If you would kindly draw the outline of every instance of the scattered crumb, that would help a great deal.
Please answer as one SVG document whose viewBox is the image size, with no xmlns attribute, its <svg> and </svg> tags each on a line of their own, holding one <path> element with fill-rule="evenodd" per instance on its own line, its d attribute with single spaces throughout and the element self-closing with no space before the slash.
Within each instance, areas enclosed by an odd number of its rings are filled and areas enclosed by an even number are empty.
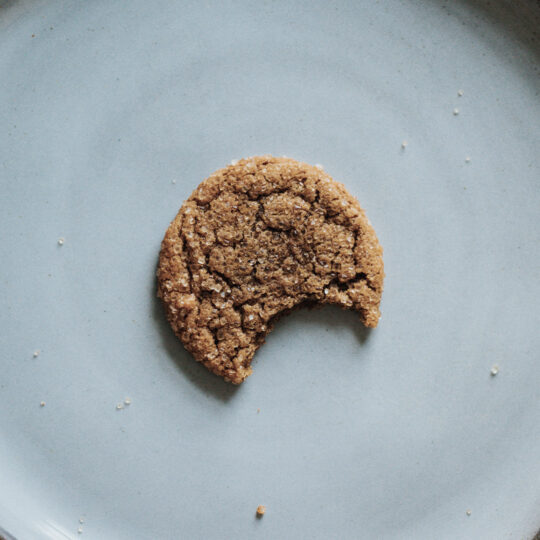
<svg viewBox="0 0 540 540">
<path fill-rule="evenodd" d="M 491 369 L 490 372 L 491 376 L 495 376 L 499 373 L 499 369 L 498 365 L 494 365 Z"/>
<path fill-rule="evenodd" d="M 79 518 L 79 523 L 82 524 L 84 523 L 85 519 L 82 517 Z"/>
<path fill-rule="evenodd" d="M 466 163 L 470 163 L 471 159 L 470 157 L 466 157 L 465 160 Z"/>
<path fill-rule="evenodd" d="M 176 184 L 176 180 L 174 178 L 171 182 L 172 184 Z"/>
<path fill-rule="evenodd" d="M 457 95 L 460 97 L 462 97 L 464 94 L 463 90 L 459 89 L 461 90 L 458 90 Z"/>
<path fill-rule="evenodd" d="M 131 399 L 128 397 L 127 396 L 124 400 L 124 404 L 127 406 L 129 406 L 131 403 Z"/>
<path fill-rule="evenodd" d="M 258 408 L 257 411 L 257 413 L 260 413 L 260 408 Z"/>
<path fill-rule="evenodd" d="M 266 507 L 263 505 L 259 505 L 257 508 L 256 513 L 258 517 L 262 517 L 265 513 L 266 511 Z"/>
<path fill-rule="evenodd" d="M 58 239 L 58 245 L 62 246 L 63 245 L 65 241 L 64 238 L 63 239 L 62 237 Z"/>
<path fill-rule="evenodd" d="M 407 147 L 408 143 L 405 139 L 401 144 L 401 148 L 404 149 Z"/>
<path fill-rule="evenodd" d="M 124 408 L 124 404 L 123 403 L 119 403 L 116 405 L 116 409 L 119 410 L 123 409 Z"/>
<path fill-rule="evenodd" d="M 40 350 L 35 350 L 33 354 L 33 357 L 36 358 L 39 356 L 40 352 Z"/>
<path fill-rule="evenodd" d="M 454 108 L 453 113 L 456 117 L 459 113 L 459 109 L 458 108 Z"/>
<path fill-rule="evenodd" d="M 469 509 L 467 510 L 466 511 L 466 515 L 469 516 L 471 515 L 471 510 Z"/>
<path fill-rule="evenodd" d="M 83 532 L 83 528 L 81 527 L 79 527 L 77 531 L 78 534 L 82 534 Z"/>
<path fill-rule="evenodd" d="M 34 38 L 35 36 L 35 34 L 32 34 L 31 37 Z"/>
<path fill-rule="evenodd" d="M 46 404 L 46 402 L 45 401 L 41 401 L 40 403 L 40 407 L 44 407 Z"/>
</svg>

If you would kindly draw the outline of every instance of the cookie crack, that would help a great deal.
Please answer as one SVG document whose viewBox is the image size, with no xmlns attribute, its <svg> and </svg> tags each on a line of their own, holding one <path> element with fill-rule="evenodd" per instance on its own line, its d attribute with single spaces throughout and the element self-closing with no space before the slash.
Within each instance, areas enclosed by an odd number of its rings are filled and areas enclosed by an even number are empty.
<svg viewBox="0 0 540 540">
<path fill-rule="evenodd" d="M 365 283 L 365 284 L 370 290 L 375 291 L 376 289 L 372 286 L 366 273 L 362 272 L 357 272 L 354 277 L 350 279 L 345 281 L 341 281 L 337 278 L 332 279 L 326 286 L 329 287 L 336 286 L 339 290 L 343 292 L 347 292 L 351 285 L 361 282 Z"/>
<path fill-rule="evenodd" d="M 215 269 L 211 269 L 212 274 L 214 274 L 218 276 L 227 286 L 229 290 L 232 290 L 235 285 L 231 282 L 229 278 L 228 278 L 221 272 Z"/>
</svg>

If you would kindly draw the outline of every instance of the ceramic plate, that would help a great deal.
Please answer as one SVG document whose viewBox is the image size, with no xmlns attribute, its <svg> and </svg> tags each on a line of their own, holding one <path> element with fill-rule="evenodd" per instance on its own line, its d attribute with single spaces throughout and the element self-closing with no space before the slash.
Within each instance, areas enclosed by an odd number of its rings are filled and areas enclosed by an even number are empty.
<svg viewBox="0 0 540 540">
<path fill-rule="evenodd" d="M 540 96 L 539 6 L 536 2 L 411 0 L 311 2 L 31 1 L 0 1 L 0 131 L 1 231 L 0 526 L 15 539 L 216 539 L 530 539 L 540 525 Z M 156 296 L 155 272 L 161 237 L 182 203 L 201 180 L 233 159 L 265 153 L 286 155 L 322 166 L 361 200 L 385 250 L 386 279 L 380 327 L 367 333 L 354 314 L 334 309 L 298 312 L 281 321 L 256 356 L 253 375 L 239 387 L 230 386 L 194 362 L 171 332 Z M 268 508 L 262 520 L 254 516 L 260 504 Z"/>
</svg>

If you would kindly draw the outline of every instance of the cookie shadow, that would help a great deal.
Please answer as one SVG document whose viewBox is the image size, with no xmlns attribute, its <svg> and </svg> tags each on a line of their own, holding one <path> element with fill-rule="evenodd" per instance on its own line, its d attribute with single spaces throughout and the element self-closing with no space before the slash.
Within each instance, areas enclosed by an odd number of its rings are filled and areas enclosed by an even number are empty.
<svg viewBox="0 0 540 540">
<path fill-rule="evenodd" d="M 161 301 L 157 296 L 157 285 L 154 279 L 151 289 L 152 299 L 152 317 L 162 342 L 164 348 L 170 358 L 188 380 L 196 386 L 204 393 L 213 397 L 223 402 L 228 402 L 238 391 L 240 387 L 226 382 L 221 378 L 211 373 L 201 364 L 195 361 L 193 357 L 184 347 L 180 340 L 177 338 L 167 320 L 165 314 Z"/>
<path fill-rule="evenodd" d="M 224 402 L 228 401 L 238 392 L 241 385 L 234 385 L 211 373 L 201 364 L 195 361 L 191 354 L 186 350 L 181 342 L 176 336 L 166 318 L 164 309 L 161 301 L 157 296 L 157 283 L 155 277 L 150 289 L 152 296 L 151 302 L 152 308 L 152 316 L 164 348 L 171 359 L 189 381 L 196 385 L 201 391 L 214 397 Z M 348 331 L 355 336 L 360 346 L 364 345 L 370 337 L 372 329 L 366 327 L 361 323 L 358 313 L 353 311 L 344 309 L 334 305 L 303 305 L 276 321 L 276 325 L 270 336 L 279 338 L 284 329 L 288 324 L 317 326 L 320 332 L 338 332 Z"/>
</svg>

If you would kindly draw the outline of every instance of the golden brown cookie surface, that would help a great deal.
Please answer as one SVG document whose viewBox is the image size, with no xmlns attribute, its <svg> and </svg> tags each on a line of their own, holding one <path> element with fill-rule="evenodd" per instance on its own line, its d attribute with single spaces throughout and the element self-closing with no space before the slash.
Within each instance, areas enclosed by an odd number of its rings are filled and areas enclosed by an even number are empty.
<svg viewBox="0 0 540 540">
<path fill-rule="evenodd" d="M 362 322 L 369 327 L 377 326 L 384 277 L 382 251 L 375 234 L 357 200 L 327 174 L 318 168 L 287 158 L 261 156 L 246 159 L 216 172 L 199 185 L 171 223 L 162 242 L 158 271 L 158 295 L 162 298 L 171 327 L 190 352 L 211 371 L 234 383 L 241 383 L 252 371 L 250 365 L 255 352 L 263 342 L 277 317 L 299 306 L 327 303 L 358 311 Z"/>
</svg>

